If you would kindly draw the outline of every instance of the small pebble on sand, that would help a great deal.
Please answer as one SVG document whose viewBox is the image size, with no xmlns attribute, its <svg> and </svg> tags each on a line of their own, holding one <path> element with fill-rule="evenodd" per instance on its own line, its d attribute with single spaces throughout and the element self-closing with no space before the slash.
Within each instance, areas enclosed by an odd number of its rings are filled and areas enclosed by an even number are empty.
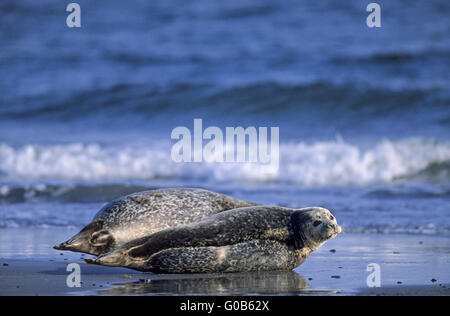
<svg viewBox="0 0 450 316">
<path fill-rule="evenodd" d="M 331 278 L 338 279 L 342 278 L 338 275 L 333 275 L 335 276 L 331 276 Z"/>
</svg>

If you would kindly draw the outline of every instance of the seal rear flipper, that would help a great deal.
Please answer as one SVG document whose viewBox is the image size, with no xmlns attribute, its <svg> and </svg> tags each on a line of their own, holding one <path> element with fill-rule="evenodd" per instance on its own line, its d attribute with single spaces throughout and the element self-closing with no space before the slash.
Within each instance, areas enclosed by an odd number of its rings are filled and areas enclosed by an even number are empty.
<svg viewBox="0 0 450 316">
<path fill-rule="evenodd" d="M 64 250 L 76 252 L 84 252 L 89 253 L 90 249 L 89 244 L 89 235 L 86 236 L 84 233 L 81 232 L 79 233 L 68 240 L 64 242 L 54 246 L 53 248 L 57 250 Z"/>
<path fill-rule="evenodd" d="M 101 255 L 96 258 L 86 258 L 84 259 L 86 263 L 99 265 L 115 267 L 126 266 L 129 264 L 130 260 L 126 253 L 123 249 L 119 247 L 119 248 L 105 254 Z"/>
<path fill-rule="evenodd" d="M 84 259 L 86 263 L 91 264 L 99 264 L 96 259 L 98 258 L 86 258 Z"/>
<path fill-rule="evenodd" d="M 113 249 L 115 244 L 113 235 L 107 231 L 102 229 L 103 223 L 99 221 L 96 221 L 91 223 L 84 228 L 77 234 L 68 240 L 60 244 L 54 246 L 53 248 L 57 250 L 67 250 L 69 251 L 86 253 L 94 255 L 100 255 L 109 251 Z"/>
</svg>

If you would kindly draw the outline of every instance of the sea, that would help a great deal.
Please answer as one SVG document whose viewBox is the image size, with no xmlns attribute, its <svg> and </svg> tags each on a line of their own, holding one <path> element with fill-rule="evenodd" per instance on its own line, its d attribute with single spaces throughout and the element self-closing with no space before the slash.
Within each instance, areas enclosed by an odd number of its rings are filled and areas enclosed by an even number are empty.
<svg viewBox="0 0 450 316">
<path fill-rule="evenodd" d="M 366 23 L 368 1 L 228 0 L 76 1 L 81 7 L 81 28 L 69 28 L 66 23 L 68 1 L 44 0 L 1 0 L 0 5 L 0 229 L 18 228 L 23 229 L 82 228 L 107 201 L 134 192 L 165 187 L 201 187 L 258 203 L 296 208 L 319 206 L 328 208 L 335 214 L 345 233 L 450 235 L 450 2 L 443 0 L 417 1 L 377 0 L 381 7 L 381 27 L 369 28 Z M 193 130 L 194 119 L 202 119 L 204 127 L 279 127 L 279 168 L 275 173 L 261 173 L 257 163 L 176 163 L 171 156 L 173 129 L 181 125 Z"/>
</svg>

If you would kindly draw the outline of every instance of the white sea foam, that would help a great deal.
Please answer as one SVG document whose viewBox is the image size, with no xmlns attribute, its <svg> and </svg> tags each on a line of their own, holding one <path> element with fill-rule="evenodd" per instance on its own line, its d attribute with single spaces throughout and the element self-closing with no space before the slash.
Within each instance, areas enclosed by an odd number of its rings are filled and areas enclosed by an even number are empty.
<svg viewBox="0 0 450 316">
<path fill-rule="evenodd" d="M 379 142 L 370 148 L 364 150 L 355 145 L 341 140 L 311 143 L 301 142 L 280 144 L 280 169 L 274 174 L 261 173 L 261 165 L 254 163 L 176 163 L 171 160 L 170 148 L 103 147 L 97 144 L 29 145 L 16 148 L 4 143 L 0 145 L 0 173 L 7 177 L 20 179 L 97 180 L 95 181 L 129 179 L 143 180 L 160 178 L 207 179 L 218 181 L 284 182 L 307 186 L 346 185 L 363 185 L 377 183 L 387 183 L 399 178 L 420 172 L 433 163 L 450 162 L 450 142 L 438 142 L 416 138 L 395 141 L 385 140 Z"/>
</svg>

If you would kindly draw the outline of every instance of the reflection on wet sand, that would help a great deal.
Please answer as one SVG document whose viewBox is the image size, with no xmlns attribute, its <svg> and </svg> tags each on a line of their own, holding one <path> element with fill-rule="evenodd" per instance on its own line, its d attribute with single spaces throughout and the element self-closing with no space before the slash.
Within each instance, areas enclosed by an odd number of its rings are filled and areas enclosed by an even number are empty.
<svg viewBox="0 0 450 316">
<path fill-rule="evenodd" d="M 254 294 L 262 294 L 266 295 L 277 294 L 299 294 L 307 292 L 308 285 L 303 277 L 292 271 L 273 271 L 269 272 L 260 272 L 232 274 L 213 274 L 179 275 L 144 275 L 147 277 L 134 282 L 112 284 L 114 288 L 99 291 L 98 294 L 109 295 L 126 295 L 149 294 L 178 294 L 182 295 L 197 294 L 231 295 Z"/>
</svg>

